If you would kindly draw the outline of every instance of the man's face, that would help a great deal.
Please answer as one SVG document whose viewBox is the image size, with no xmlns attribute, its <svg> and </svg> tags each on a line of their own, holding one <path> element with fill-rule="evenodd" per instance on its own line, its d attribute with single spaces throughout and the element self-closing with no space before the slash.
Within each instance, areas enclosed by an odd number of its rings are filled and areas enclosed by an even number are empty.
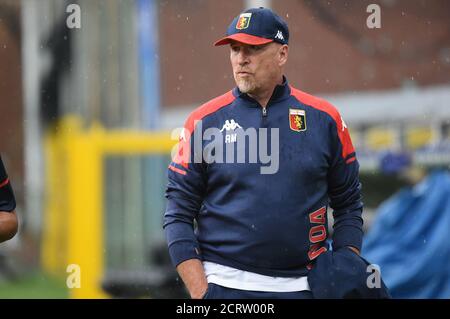
<svg viewBox="0 0 450 319">
<path fill-rule="evenodd" d="M 230 45 L 230 58 L 233 70 L 234 79 L 241 92 L 257 95 L 266 90 L 270 90 L 282 80 L 282 69 L 287 60 L 287 45 L 283 45 L 273 42 L 266 44 L 257 46 L 244 44 L 233 40 Z"/>
</svg>

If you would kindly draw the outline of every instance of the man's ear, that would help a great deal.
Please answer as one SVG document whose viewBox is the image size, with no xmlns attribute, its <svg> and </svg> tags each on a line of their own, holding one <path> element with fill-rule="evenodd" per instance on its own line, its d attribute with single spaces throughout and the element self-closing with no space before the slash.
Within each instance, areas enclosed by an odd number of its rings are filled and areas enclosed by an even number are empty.
<svg viewBox="0 0 450 319">
<path fill-rule="evenodd" d="M 280 67 L 285 65 L 287 63 L 288 55 L 288 45 L 285 44 L 280 47 L 278 52 L 279 60 L 279 65 Z"/>
</svg>

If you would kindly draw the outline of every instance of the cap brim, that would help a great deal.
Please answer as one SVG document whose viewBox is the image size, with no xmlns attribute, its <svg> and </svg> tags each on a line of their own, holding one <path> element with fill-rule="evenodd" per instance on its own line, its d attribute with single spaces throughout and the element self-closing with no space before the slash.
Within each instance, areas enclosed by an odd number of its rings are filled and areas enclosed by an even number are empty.
<svg viewBox="0 0 450 319">
<path fill-rule="evenodd" d="M 235 34 L 228 36 L 225 37 L 219 40 L 214 43 L 214 46 L 219 46 L 229 44 L 232 40 L 246 44 L 253 45 L 261 45 L 273 42 L 273 40 L 271 39 L 264 38 L 251 35 L 243 33 L 235 33 Z"/>
</svg>

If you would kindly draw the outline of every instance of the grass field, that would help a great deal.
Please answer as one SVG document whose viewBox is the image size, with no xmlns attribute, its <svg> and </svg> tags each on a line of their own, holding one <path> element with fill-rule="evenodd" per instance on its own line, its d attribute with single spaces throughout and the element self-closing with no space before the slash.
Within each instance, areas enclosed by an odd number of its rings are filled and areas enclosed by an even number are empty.
<svg viewBox="0 0 450 319">
<path fill-rule="evenodd" d="M 0 299 L 64 299 L 68 298 L 68 291 L 64 279 L 58 279 L 42 273 L 36 272 L 24 276 L 13 282 L 0 282 Z"/>
</svg>

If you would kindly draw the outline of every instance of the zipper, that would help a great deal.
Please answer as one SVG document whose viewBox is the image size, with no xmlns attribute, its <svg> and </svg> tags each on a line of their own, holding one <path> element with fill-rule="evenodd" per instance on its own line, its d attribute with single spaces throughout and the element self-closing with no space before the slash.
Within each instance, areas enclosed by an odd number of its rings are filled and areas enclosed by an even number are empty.
<svg viewBox="0 0 450 319">
<path fill-rule="evenodd" d="M 263 107 L 262 108 L 262 114 L 261 123 L 261 127 L 266 127 L 267 125 L 267 106 Z"/>
<path fill-rule="evenodd" d="M 267 116 L 267 107 L 262 107 L 262 116 L 265 117 Z"/>
</svg>

